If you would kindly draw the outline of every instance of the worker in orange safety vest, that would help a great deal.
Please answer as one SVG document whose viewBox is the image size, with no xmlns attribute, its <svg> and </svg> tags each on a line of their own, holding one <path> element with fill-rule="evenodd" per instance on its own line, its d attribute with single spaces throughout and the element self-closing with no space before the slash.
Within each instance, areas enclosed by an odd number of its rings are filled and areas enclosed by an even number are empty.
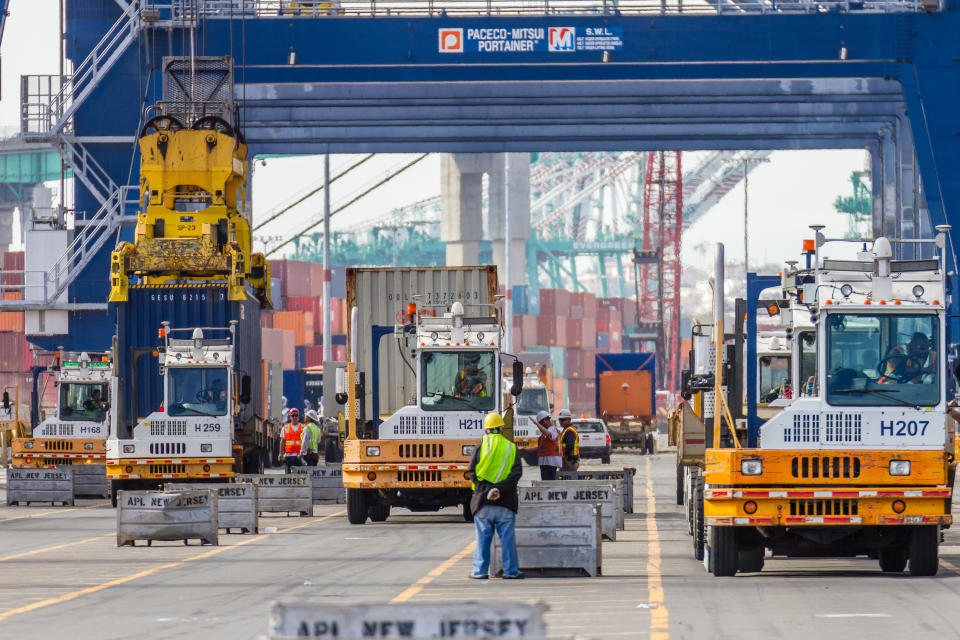
<svg viewBox="0 0 960 640">
<path fill-rule="evenodd" d="M 305 431 L 304 426 L 300 421 L 300 414 L 298 408 L 292 408 L 289 412 L 290 422 L 283 427 L 283 448 L 280 460 L 285 466 L 285 473 L 290 474 L 292 466 L 302 466 L 302 461 L 300 456 L 303 438 Z"/>
</svg>

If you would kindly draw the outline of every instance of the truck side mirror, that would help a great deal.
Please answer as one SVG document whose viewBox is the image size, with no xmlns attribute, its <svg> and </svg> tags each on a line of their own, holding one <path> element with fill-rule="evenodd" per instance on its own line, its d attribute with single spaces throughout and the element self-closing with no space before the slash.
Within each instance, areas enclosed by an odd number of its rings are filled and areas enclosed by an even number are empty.
<svg viewBox="0 0 960 640">
<path fill-rule="evenodd" d="M 521 394 L 523 387 L 523 364 L 518 360 L 514 360 L 512 367 L 513 383 L 510 392 L 512 396 L 516 397 Z"/>
<path fill-rule="evenodd" d="M 248 404 L 251 399 L 251 378 L 248 374 L 244 374 L 241 378 L 239 400 L 243 404 Z"/>
</svg>

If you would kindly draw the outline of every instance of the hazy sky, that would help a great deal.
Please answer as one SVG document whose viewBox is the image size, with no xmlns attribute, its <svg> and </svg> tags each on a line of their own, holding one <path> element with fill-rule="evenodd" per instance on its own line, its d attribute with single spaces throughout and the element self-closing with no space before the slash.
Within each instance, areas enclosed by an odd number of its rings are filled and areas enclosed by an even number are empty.
<svg viewBox="0 0 960 640">
<path fill-rule="evenodd" d="M 826 223 L 828 235 L 840 235 L 847 230 L 846 217 L 835 212 L 832 205 L 838 195 L 850 195 L 850 171 L 864 168 L 863 150 L 843 151 L 784 151 L 772 153 L 769 163 L 755 168 L 750 177 L 750 242 L 751 264 L 779 263 L 798 254 L 801 238 L 809 236 L 808 223 Z M 0 52 L 3 66 L 0 83 L 0 128 L 19 127 L 19 75 L 58 72 L 57 41 L 57 0 L 11 0 Z M 725 242 L 730 263 L 743 263 L 743 193 L 742 184 L 725 197 L 684 236 L 683 262 L 705 266 L 712 262 L 712 242 Z M 264 165 L 257 163 L 253 183 L 254 221 L 322 180 L 322 159 L 318 157 L 269 158 Z M 440 193 L 439 156 L 432 155 L 399 178 L 333 219 L 334 228 L 387 213 L 396 207 Z M 333 208 L 388 172 L 412 159 L 413 155 L 380 156 L 331 189 Z M 315 220 L 322 209 L 322 199 L 315 196 L 286 215 L 264 231 L 268 234 L 286 236 Z M 356 160 L 360 156 L 336 156 L 332 162 L 333 175 Z"/>
</svg>

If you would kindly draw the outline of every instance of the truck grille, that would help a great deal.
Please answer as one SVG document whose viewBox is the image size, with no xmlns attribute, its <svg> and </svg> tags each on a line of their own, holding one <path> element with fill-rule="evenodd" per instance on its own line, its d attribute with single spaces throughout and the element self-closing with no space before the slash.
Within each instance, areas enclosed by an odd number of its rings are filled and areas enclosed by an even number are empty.
<svg viewBox="0 0 960 640">
<path fill-rule="evenodd" d="M 49 451 L 73 451 L 73 442 L 68 440 L 47 440 L 42 442 L 43 448 Z"/>
<path fill-rule="evenodd" d="M 825 415 L 825 442 L 862 442 L 862 418 L 861 414 L 848 413 L 829 413 Z"/>
<path fill-rule="evenodd" d="M 414 443 L 410 444 L 399 444 L 399 457 L 404 458 L 442 458 L 444 454 L 444 449 L 442 444 L 432 443 L 425 444 L 421 443 Z"/>
<path fill-rule="evenodd" d="M 790 500 L 790 516 L 819 516 L 823 515 L 848 516 L 858 514 L 858 501 L 855 499 L 817 499 L 813 500 L 803 499 Z"/>
<path fill-rule="evenodd" d="M 435 471 L 409 470 L 405 471 L 398 471 L 398 481 L 403 482 L 414 482 L 437 481 L 441 481 L 441 471 Z"/>
<path fill-rule="evenodd" d="M 151 474 L 185 474 L 185 464 L 150 464 L 149 469 Z"/>
<path fill-rule="evenodd" d="M 420 435 L 442 435 L 444 432 L 444 421 L 443 416 L 421 416 L 420 423 Z"/>
<path fill-rule="evenodd" d="M 785 427 L 784 432 L 784 442 L 819 442 L 820 436 L 820 418 L 819 414 L 809 413 L 803 413 L 793 415 L 793 425 Z"/>
<path fill-rule="evenodd" d="M 154 421 L 150 427 L 150 436 L 185 436 L 187 428 L 186 420 L 170 420 L 166 421 Z"/>
<path fill-rule="evenodd" d="M 149 452 L 153 455 L 175 455 L 184 454 L 186 451 L 186 443 L 174 442 L 172 443 L 151 443 L 149 446 Z"/>
<path fill-rule="evenodd" d="M 791 470 L 794 478 L 858 478 L 862 467 L 858 458 L 851 456 L 797 456 L 792 459 Z"/>
</svg>

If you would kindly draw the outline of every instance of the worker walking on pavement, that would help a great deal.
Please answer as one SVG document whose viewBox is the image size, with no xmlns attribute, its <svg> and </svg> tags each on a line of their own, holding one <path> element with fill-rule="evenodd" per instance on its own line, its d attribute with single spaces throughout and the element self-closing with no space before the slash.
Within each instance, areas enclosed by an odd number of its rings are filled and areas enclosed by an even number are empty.
<svg viewBox="0 0 960 640">
<path fill-rule="evenodd" d="M 285 465 L 285 473 L 290 474 L 292 466 L 302 466 L 300 454 L 303 441 L 304 431 L 303 425 L 300 421 L 300 414 L 298 409 L 294 407 L 290 409 L 289 414 L 290 422 L 283 427 L 283 454 L 279 460 Z"/>
<path fill-rule="evenodd" d="M 522 473 L 522 464 L 515 444 L 501 433 L 504 422 L 499 413 L 493 412 L 485 416 L 483 437 L 479 446 L 475 449 L 469 465 L 469 474 L 474 490 L 470 504 L 477 536 L 473 569 L 470 577 L 476 579 L 488 579 L 491 549 L 494 533 L 499 536 L 502 549 L 503 579 L 517 579 L 525 577 L 520 571 L 515 538 L 515 521 L 519 503 L 517 486 Z"/>
<path fill-rule="evenodd" d="M 559 412 L 558 417 L 560 432 L 560 443 L 562 458 L 562 471 L 574 471 L 578 470 L 580 461 L 579 450 L 579 435 L 577 429 L 573 426 L 571 413 L 568 409 L 564 409 Z"/>
<path fill-rule="evenodd" d="M 307 420 L 304 427 L 300 452 L 300 456 L 306 465 L 315 466 L 319 463 L 319 445 L 322 435 L 321 430 L 318 424 L 318 416 L 316 410 L 310 410 L 306 412 Z"/>
<path fill-rule="evenodd" d="M 552 422 L 552 418 L 547 411 L 542 410 L 537 414 L 535 422 L 540 432 L 538 440 L 538 463 L 540 468 L 541 480 L 556 480 L 558 470 L 562 464 L 562 459 L 559 446 L 559 432 Z"/>
</svg>

